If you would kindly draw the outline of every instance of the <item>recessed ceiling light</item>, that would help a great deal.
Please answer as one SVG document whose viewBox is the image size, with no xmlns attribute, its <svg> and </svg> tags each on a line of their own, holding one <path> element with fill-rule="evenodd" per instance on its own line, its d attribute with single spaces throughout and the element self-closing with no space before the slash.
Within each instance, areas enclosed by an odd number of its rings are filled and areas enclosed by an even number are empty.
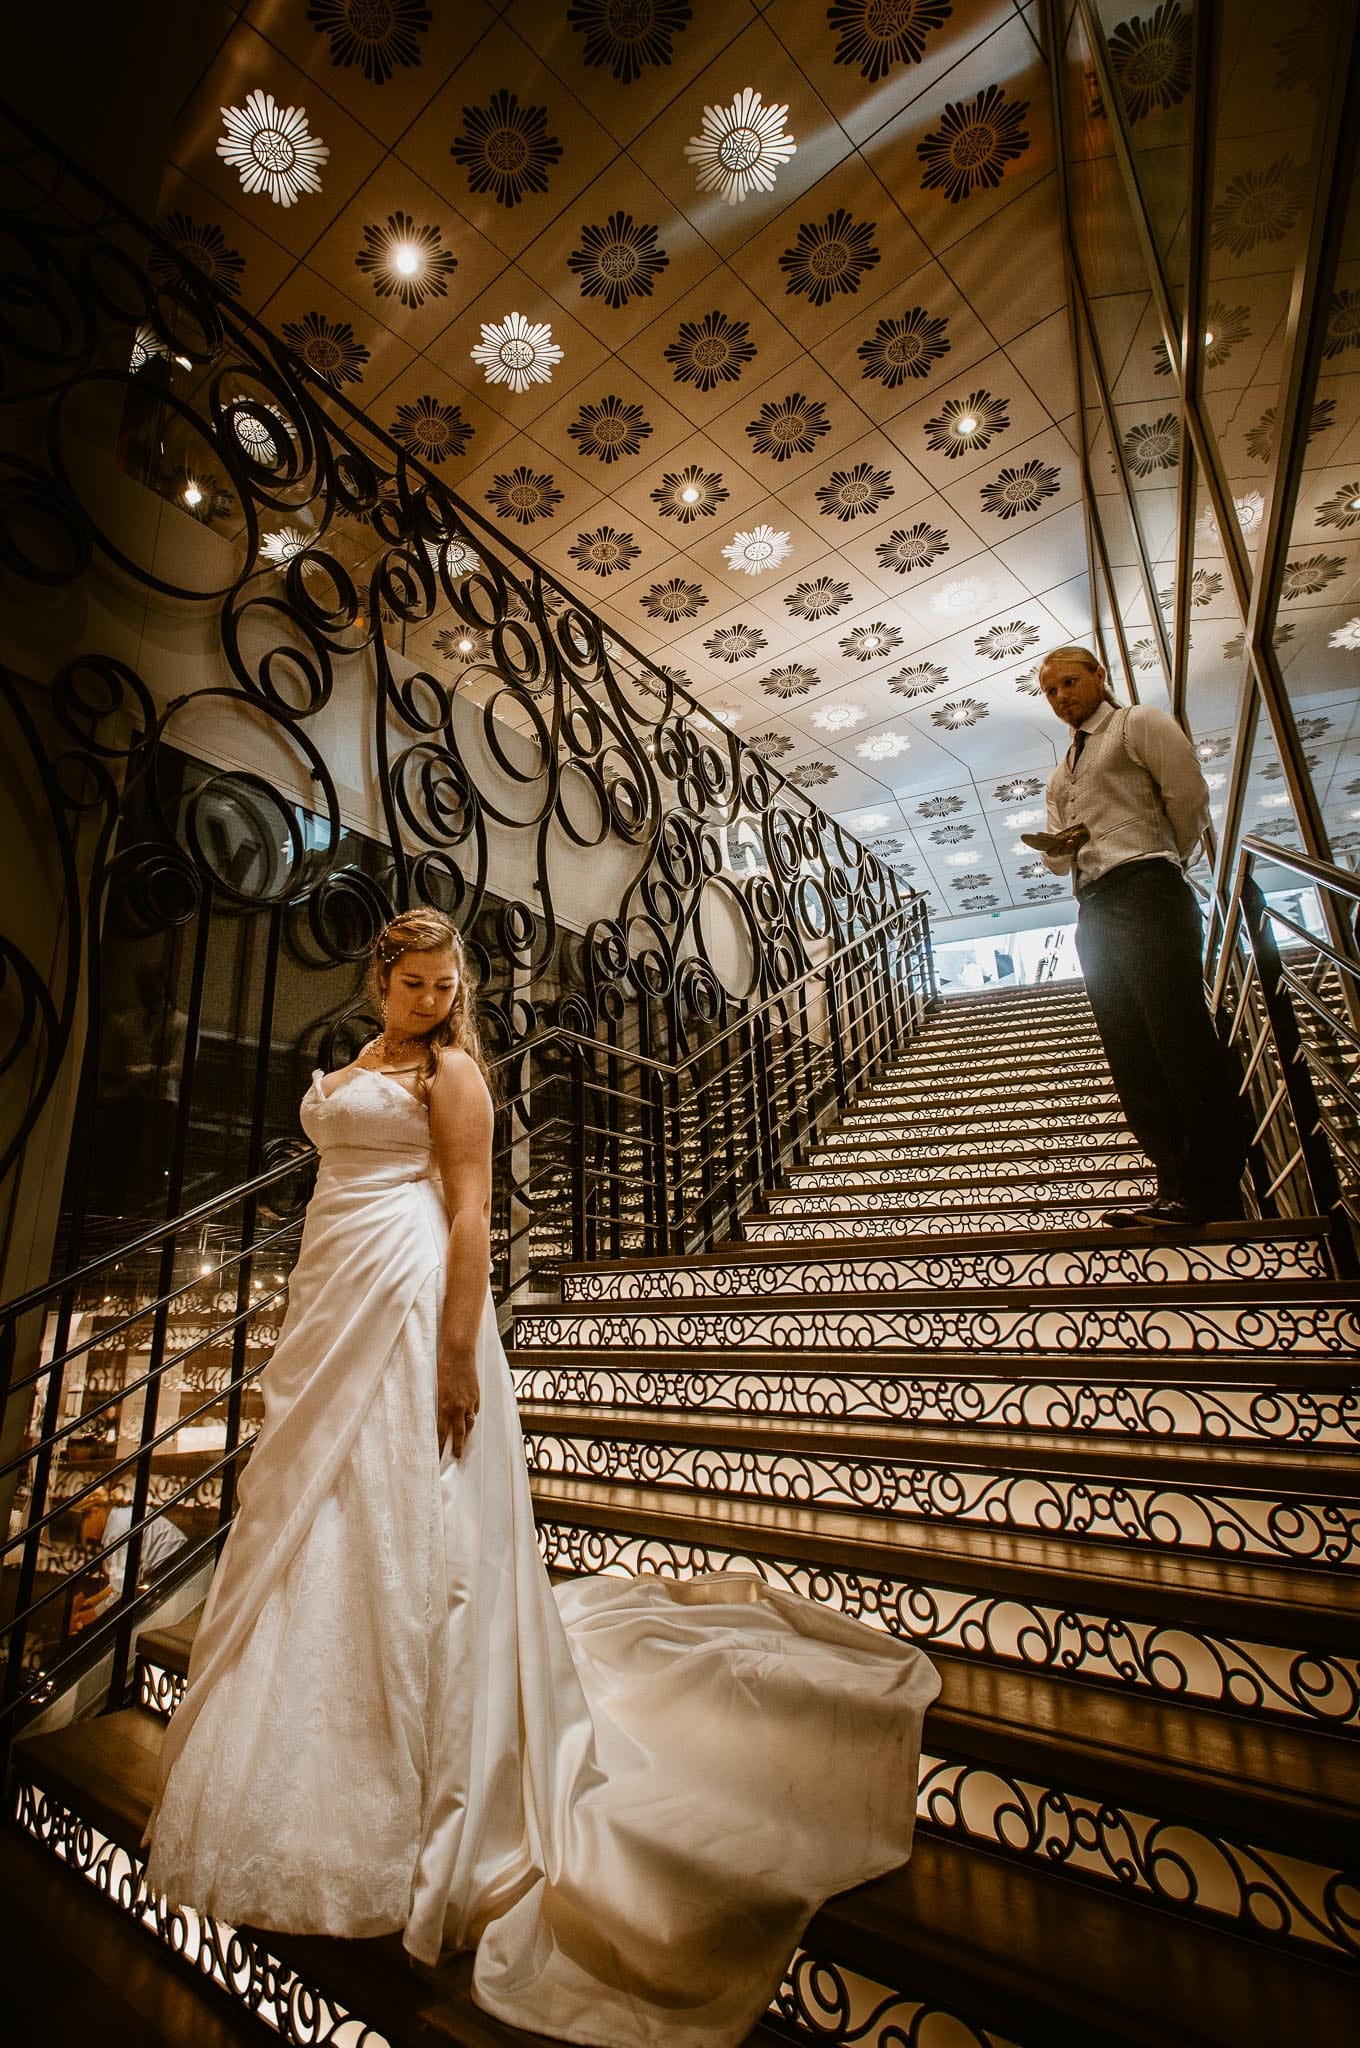
<svg viewBox="0 0 1360 2048">
<path fill-rule="evenodd" d="M 470 638 L 463 637 L 457 643 L 458 652 L 466 654 L 471 653 L 474 649 L 475 642 Z"/>
<path fill-rule="evenodd" d="M 976 433 L 978 423 L 975 416 L 968 414 L 956 420 L 954 428 L 956 434 L 966 437 Z"/>
<path fill-rule="evenodd" d="M 187 371 L 192 368 L 192 364 L 191 359 L 186 356 L 176 355 L 173 359 L 178 366 Z"/>
<path fill-rule="evenodd" d="M 203 494 L 201 489 L 194 481 L 190 480 L 185 484 L 183 492 L 183 501 L 192 508 L 196 507 L 202 502 Z"/>
<path fill-rule="evenodd" d="M 394 266 L 402 276 L 412 277 L 416 275 L 421 267 L 421 256 L 419 251 L 413 244 L 404 243 L 397 245 L 393 253 Z"/>
<path fill-rule="evenodd" d="M 1209 347 L 1213 345 L 1215 337 L 1213 330 L 1206 330 L 1204 336 L 1204 346 Z"/>
<path fill-rule="evenodd" d="M 1358 511 L 1360 511 L 1360 496 L 1350 499 L 1348 509 Z"/>
<path fill-rule="evenodd" d="M 691 484 L 682 489 L 680 495 L 682 502 L 692 504 L 698 501 L 701 494 L 698 488 Z"/>
</svg>

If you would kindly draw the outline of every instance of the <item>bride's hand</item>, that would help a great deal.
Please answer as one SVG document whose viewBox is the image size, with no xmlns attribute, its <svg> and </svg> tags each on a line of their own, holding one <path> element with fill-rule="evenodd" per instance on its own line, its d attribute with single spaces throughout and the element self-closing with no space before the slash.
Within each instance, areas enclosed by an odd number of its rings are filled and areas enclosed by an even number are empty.
<svg viewBox="0 0 1360 2048">
<path fill-rule="evenodd" d="M 474 1352 L 442 1349 L 439 1356 L 438 1371 L 438 1438 L 441 1451 L 447 1442 L 456 1458 L 461 1456 L 471 1432 L 479 1406 L 480 1389 Z"/>
</svg>

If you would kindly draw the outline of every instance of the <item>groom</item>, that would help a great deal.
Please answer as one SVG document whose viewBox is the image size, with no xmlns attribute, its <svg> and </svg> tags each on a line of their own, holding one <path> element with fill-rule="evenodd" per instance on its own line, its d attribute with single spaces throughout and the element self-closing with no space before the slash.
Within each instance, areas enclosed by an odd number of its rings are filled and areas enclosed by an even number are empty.
<svg viewBox="0 0 1360 2048">
<path fill-rule="evenodd" d="M 1204 998 L 1200 911 L 1183 873 L 1209 824 L 1208 793 L 1194 746 L 1169 714 L 1150 706 L 1117 707 L 1098 659 L 1083 647 L 1061 647 L 1044 657 L 1038 679 L 1051 709 L 1073 731 L 1071 744 L 1047 783 L 1048 832 L 1035 838 L 1052 873 L 1072 875 L 1078 905 L 1076 943 L 1092 1008 L 1126 1120 L 1157 1171 L 1157 1197 L 1150 1205 L 1106 1211 L 1103 1221 L 1113 1227 L 1198 1224 L 1241 1218 L 1244 1146 L 1235 1080 Z"/>
</svg>

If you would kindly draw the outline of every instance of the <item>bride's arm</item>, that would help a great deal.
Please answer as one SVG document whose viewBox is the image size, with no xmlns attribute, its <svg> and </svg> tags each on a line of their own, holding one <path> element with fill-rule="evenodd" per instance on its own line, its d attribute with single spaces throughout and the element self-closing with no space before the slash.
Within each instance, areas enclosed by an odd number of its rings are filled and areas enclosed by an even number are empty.
<svg viewBox="0 0 1360 2048">
<path fill-rule="evenodd" d="M 464 1052 L 446 1049 L 438 1056 L 438 1069 L 429 1091 L 430 1131 L 450 1221 L 447 1282 L 438 1356 L 439 1442 L 449 1441 L 455 1456 L 461 1455 L 477 1411 L 479 1395 L 476 1355 L 477 1336 L 485 1302 L 490 1255 L 493 1111 L 487 1088 L 473 1060 Z"/>
</svg>

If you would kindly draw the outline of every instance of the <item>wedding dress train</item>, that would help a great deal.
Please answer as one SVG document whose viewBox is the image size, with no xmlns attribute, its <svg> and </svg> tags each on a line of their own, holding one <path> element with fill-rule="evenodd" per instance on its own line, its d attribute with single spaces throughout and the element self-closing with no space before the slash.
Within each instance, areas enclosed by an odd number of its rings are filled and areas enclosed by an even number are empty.
<svg viewBox="0 0 1360 2048">
<path fill-rule="evenodd" d="M 390 1077 L 362 1069 L 328 1098 L 315 1076 L 302 1119 L 322 1158 L 279 1343 L 264 1377 L 265 1416 L 194 1648 L 188 1693 L 165 1734 L 162 1797 L 149 1828 L 151 1888 L 231 1922 L 360 1938 L 402 1928 L 407 1949 L 426 1964 L 450 1947 L 477 1947 L 473 1994 L 485 2009 L 517 2026 L 600 2048 L 734 2048 L 767 2005 L 806 1922 L 825 1897 L 901 1864 L 910 1853 L 922 1718 L 939 1680 L 920 1651 L 749 1576 L 582 1578 L 553 1593 L 539 1556 L 513 1389 L 488 1293 L 478 1342 L 481 1412 L 461 1460 L 437 1454 L 435 1362 L 448 1227 L 423 1106 Z"/>
</svg>

